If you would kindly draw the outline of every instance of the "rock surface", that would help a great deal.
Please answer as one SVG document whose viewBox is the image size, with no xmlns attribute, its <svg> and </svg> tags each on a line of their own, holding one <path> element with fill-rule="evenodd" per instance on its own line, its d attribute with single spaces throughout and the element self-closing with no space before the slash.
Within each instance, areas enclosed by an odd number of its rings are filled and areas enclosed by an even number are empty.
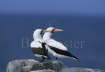
<svg viewBox="0 0 105 72">
<path fill-rule="evenodd" d="M 65 68 L 60 72 L 105 72 L 105 70 L 96 69 L 86 68 L 73 67 L 71 68 Z"/>
<path fill-rule="evenodd" d="M 105 72 L 105 70 L 96 69 L 86 68 L 73 67 L 69 68 L 65 67 L 63 63 L 59 61 L 50 61 L 40 62 L 36 60 L 32 59 L 22 59 L 20 60 L 14 60 L 9 62 L 7 66 L 7 71 L 5 72 Z"/>
<path fill-rule="evenodd" d="M 64 66 L 64 64 L 62 62 L 58 61 L 52 61 L 40 62 L 36 60 L 32 59 L 24 59 L 20 60 L 14 60 L 9 62 L 7 66 L 7 72 L 60 72 Z"/>
</svg>

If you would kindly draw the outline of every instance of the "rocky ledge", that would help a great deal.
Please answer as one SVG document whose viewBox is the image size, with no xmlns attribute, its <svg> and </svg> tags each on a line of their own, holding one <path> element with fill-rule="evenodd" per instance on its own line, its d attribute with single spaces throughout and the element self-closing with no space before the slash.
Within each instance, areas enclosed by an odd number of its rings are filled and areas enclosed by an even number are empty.
<svg viewBox="0 0 105 72">
<path fill-rule="evenodd" d="M 62 62 L 58 61 L 48 61 L 40 62 L 36 60 L 32 59 L 23 59 L 19 60 L 14 60 L 9 62 L 7 66 L 7 72 L 60 72 L 64 66 L 64 64 Z"/>
<path fill-rule="evenodd" d="M 69 68 L 65 67 L 65 65 L 60 61 L 52 61 L 54 60 L 48 61 L 40 62 L 36 60 L 32 59 L 22 59 L 20 60 L 14 60 L 9 62 L 7 66 L 7 71 L 5 72 L 105 72 L 105 70 L 96 69 L 86 68 L 73 67 Z"/>
</svg>

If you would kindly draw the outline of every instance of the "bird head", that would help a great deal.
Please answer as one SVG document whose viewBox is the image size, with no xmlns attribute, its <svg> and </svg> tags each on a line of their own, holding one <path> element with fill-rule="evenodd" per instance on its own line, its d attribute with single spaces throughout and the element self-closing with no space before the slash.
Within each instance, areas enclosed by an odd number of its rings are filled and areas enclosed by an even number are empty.
<svg viewBox="0 0 105 72">
<path fill-rule="evenodd" d="M 40 33 L 40 35 L 43 30 L 41 29 L 37 29 L 33 32 L 36 33 Z"/>
</svg>

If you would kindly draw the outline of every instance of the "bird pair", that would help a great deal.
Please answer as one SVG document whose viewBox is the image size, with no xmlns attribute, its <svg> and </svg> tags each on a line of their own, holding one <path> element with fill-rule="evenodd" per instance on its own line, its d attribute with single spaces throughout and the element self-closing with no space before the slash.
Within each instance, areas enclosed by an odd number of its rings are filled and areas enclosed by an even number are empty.
<svg viewBox="0 0 105 72">
<path fill-rule="evenodd" d="M 58 29 L 53 27 L 48 27 L 46 30 L 38 29 L 35 30 L 33 34 L 33 39 L 34 39 L 31 43 L 30 45 L 32 49 L 33 54 L 37 57 L 42 57 L 43 59 L 47 59 L 45 58 L 49 59 L 50 58 L 48 54 L 50 53 L 51 54 L 55 57 L 58 58 L 71 58 L 78 61 L 79 59 L 73 55 L 68 51 L 67 47 L 66 47 L 61 43 L 57 41 L 52 38 L 52 34 L 55 32 L 59 32 L 64 31 L 62 29 Z M 42 36 L 43 34 L 43 38 Z"/>
</svg>

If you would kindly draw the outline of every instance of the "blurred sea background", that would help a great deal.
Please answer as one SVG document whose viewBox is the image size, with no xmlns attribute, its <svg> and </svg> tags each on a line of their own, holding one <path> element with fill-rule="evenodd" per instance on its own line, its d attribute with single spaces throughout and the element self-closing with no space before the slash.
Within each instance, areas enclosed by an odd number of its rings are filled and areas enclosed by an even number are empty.
<svg viewBox="0 0 105 72">
<path fill-rule="evenodd" d="M 40 28 L 44 28 L 44 29 L 50 26 L 52 26 L 63 29 L 65 31 L 63 32 L 53 34 L 53 38 L 59 41 L 64 42 L 72 53 L 76 56 L 80 58 L 80 62 L 79 63 L 73 60 L 67 59 L 58 59 L 61 60 L 67 65 L 70 67 L 85 67 L 92 68 L 105 69 L 105 1 L 103 0 L 64 0 L 66 1 L 60 0 L 55 0 L 51 1 L 47 0 L 42 1 L 42 0 L 18 0 L 0 0 L 0 46 L 0 72 L 5 72 L 6 66 L 9 61 L 17 59 L 26 59 L 35 58 L 31 51 L 31 48 L 29 47 L 29 43 L 32 41 L 32 34 L 35 29 Z M 71 44 L 71 41 L 76 42 L 72 44 L 74 44 L 79 42 L 84 41 L 84 42 L 82 45 L 82 47 L 77 48 L 74 46 L 71 48 L 69 44 Z"/>
</svg>

